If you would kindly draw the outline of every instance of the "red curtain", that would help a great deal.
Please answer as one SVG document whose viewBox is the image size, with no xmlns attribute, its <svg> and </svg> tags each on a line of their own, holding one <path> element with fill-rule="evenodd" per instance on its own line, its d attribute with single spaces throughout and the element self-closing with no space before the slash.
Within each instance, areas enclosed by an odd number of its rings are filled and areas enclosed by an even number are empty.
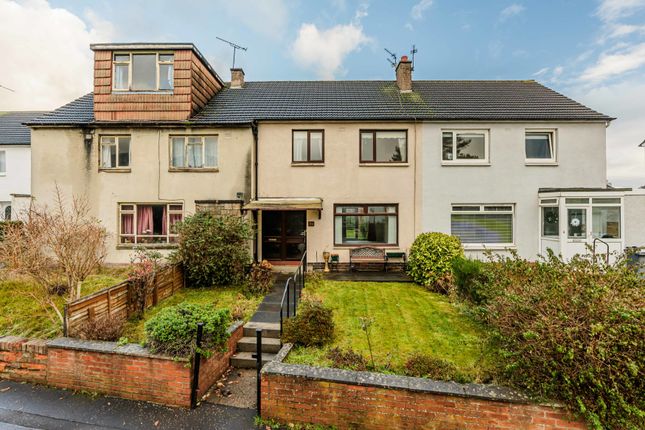
<svg viewBox="0 0 645 430">
<path fill-rule="evenodd" d="M 121 223 L 122 223 L 121 232 L 123 234 L 134 234 L 134 215 L 132 214 L 122 214 Z"/>
<path fill-rule="evenodd" d="M 152 206 L 148 205 L 146 206 L 137 206 L 137 235 L 153 235 L 153 210 Z"/>
</svg>

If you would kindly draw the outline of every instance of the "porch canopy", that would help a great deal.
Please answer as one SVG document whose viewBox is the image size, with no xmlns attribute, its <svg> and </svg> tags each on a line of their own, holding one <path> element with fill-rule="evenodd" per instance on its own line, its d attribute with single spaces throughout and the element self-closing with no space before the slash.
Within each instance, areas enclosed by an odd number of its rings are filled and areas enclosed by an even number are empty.
<svg viewBox="0 0 645 430">
<path fill-rule="evenodd" d="M 315 197 L 273 197 L 269 198 L 259 198 L 251 201 L 242 208 L 245 210 L 316 210 L 320 212 L 322 209 L 322 199 Z"/>
</svg>

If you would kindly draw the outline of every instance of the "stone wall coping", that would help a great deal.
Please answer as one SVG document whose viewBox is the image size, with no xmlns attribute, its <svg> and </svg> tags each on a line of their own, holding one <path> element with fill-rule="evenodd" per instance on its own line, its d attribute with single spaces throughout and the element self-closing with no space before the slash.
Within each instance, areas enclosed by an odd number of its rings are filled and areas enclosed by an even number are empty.
<svg viewBox="0 0 645 430">
<path fill-rule="evenodd" d="M 87 340 L 65 337 L 61 337 L 46 342 L 47 347 L 53 349 L 64 349 L 111 354 L 115 354 L 150 358 L 175 361 L 180 362 L 189 362 L 189 358 L 179 358 L 161 355 L 152 353 L 149 348 L 140 345 L 135 343 L 120 345 L 116 342 Z M 228 327 L 227 331 L 230 335 L 243 326 L 243 321 L 236 321 Z"/>
<path fill-rule="evenodd" d="M 271 361 L 263 367 L 262 374 L 271 375 L 286 376 L 344 384 L 390 389 L 395 389 L 426 393 L 479 399 L 512 403 L 533 403 L 532 399 L 525 394 L 510 388 L 492 385 L 471 383 L 467 384 L 433 380 L 425 378 L 410 377 L 362 371 L 356 371 L 283 363 L 279 361 Z"/>
<path fill-rule="evenodd" d="M 293 344 L 289 343 L 285 343 L 281 348 L 273 359 L 272 361 L 281 362 L 285 361 L 284 360 L 290 352 L 293 347 Z"/>
</svg>

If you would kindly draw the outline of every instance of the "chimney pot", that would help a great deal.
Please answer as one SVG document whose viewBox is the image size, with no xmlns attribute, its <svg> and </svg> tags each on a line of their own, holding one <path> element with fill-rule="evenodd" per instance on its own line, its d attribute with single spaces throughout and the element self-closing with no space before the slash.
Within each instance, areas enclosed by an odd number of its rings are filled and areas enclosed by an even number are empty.
<svg viewBox="0 0 645 430">
<path fill-rule="evenodd" d="M 242 68 L 231 68 L 231 79 L 230 88 L 243 88 L 244 84 L 244 76 L 245 76 L 244 72 Z"/>
<path fill-rule="evenodd" d="M 412 65 L 407 56 L 402 56 L 396 68 L 396 79 L 400 92 L 412 92 Z"/>
</svg>

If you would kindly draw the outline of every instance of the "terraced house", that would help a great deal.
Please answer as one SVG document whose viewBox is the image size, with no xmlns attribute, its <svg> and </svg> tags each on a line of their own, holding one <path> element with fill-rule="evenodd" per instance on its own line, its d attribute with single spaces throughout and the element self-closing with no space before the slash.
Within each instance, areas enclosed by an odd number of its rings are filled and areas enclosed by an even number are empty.
<svg viewBox="0 0 645 430">
<path fill-rule="evenodd" d="M 254 257 L 281 262 L 298 261 L 306 249 L 311 264 L 321 262 L 323 251 L 337 254 L 341 264 L 349 262 L 350 251 L 365 245 L 391 252 L 407 252 L 417 233 L 439 231 L 458 235 L 471 255 L 479 255 L 485 249 L 517 251 L 530 259 L 550 248 L 569 257 L 599 238 L 610 251 L 645 243 L 645 232 L 638 230 L 639 207 L 626 202 L 644 200 L 627 189 L 607 188 L 605 130 L 612 118 L 584 106 L 534 81 L 414 81 L 411 62 L 403 56 L 391 81 L 297 81 L 246 82 L 242 69 L 232 69 L 230 82 L 224 82 L 193 44 L 94 44 L 94 92 L 29 122 L 32 129 L 32 198 L 39 202 L 51 202 L 55 184 L 66 194 L 87 196 L 93 212 L 114 235 L 108 262 L 127 262 L 134 245 L 169 249 L 177 239 L 172 225 L 199 210 L 252 216 L 258 225 Z"/>
</svg>

